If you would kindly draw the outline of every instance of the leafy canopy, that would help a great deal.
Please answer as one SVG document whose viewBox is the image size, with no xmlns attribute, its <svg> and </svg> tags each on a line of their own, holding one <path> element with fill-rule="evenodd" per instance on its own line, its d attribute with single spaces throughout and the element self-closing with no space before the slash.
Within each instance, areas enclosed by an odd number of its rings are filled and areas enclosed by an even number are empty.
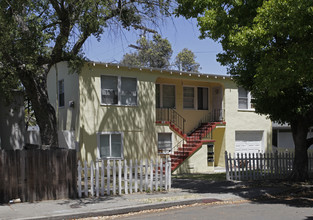
<svg viewBox="0 0 313 220">
<path fill-rule="evenodd" d="M 166 15 L 170 15 L 169 11 L 171 0 L 143 0 L 139 1 L 127 0 L 120 0 L 116 1 L 108 0 L 2 0 L 0 6 L 0 91 L 9 91 L 9 88 L 16 88 L 22 86 L 31 102 L 37 122 L 40 128 L 42 144 L 49 146 L 57 146 L 57 126 L 55 110 L 49 101 L 47 89 L 47 75 L 52 66 L 59 62 L 66 61 L 78 71 L 84 60 L 84 54 L 82 48 L 87 39 L 92 35 L 99 39 L 101 35 L 109 27 L 111 31 L 123 29 L 130 30 L 131 28 L 138 29 L 143 29 L 148 25 L 153 25 L 158 20 Z"/>
<path fill-rule="evenodd" d="M 224 52 L 218 55 L 218 62 L 228 67 L 228 71 L 234 78 L 238 84 L 251 91 L 255 99 L 256 111 L 268 115 L 273 120 L 281 122 L 290 122 L 305 117 L 308 123 L 313 125 L 313 49 L 313 43 L 312 39 L 313 33 L 313 2 L 298 0 L 238 0 L 234 1 L 216 0 L 193 1 L 189 0 L 178 0 L 179 6 L 176 13 L 189 17 L 197 17 L 202 39 L 208 37 L 220 42 L 223 48 Z"/>
</svg>

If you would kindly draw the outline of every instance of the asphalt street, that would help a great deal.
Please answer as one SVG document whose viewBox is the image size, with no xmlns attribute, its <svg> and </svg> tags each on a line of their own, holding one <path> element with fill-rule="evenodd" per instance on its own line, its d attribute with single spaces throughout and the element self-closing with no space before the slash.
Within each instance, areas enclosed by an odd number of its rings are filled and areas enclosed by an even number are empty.
<svg viewBox="0 0 313 220">
<path fill-rule="evenodd" d="M 128 220 L 147 220 L 145 219 L 154 220 L 191 220 L 195 219 L 212 220 L 230 220 L 228 219 L 237 220 L 246 220 L 250 219 L 257 220 L 304 220 L 313 220 L 313 211 L 312 207 L 302 207 L 292 206 L 285 204 L 271 204 L 261 203 L 245 202 L 247 203 L 222 205 L 203 204 L 194 206 L 190 206 L 178 208 L 155 211 L 150 212 L 141 214 L 139 213 L 131 215 L 127 215 L 113 219 Z"/>
</svg>

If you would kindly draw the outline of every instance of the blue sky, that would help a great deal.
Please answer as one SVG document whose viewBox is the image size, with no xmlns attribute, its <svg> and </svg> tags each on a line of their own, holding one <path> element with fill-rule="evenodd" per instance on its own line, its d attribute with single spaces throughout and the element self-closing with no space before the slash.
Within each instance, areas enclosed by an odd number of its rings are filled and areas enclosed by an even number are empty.
<svg viewBox="0 0 313 220">
<path fill-rule="evenodd" d="M 226 68 L 220 65 L 216 60 L 216 55 L 223 50 L 220 44 L 209 39 L 200 40 L 198 37 L 200 34 L 195 20 L 187 20 L 183 18 L 171 18 L 166 20 L 155 29 L 161 34 L 163 38 L 167 38 L 170 42 L 173 50 L 172 62 L 176 56 L 182 49 L 187 48 L 194 52 L 196 56 L 196 60 L 202 69 L 199 71 L 203 73 L 226 75 Z M 120 61 L 125 53 L 135 51 L 127 45 L 135 44 L 140 32 L 127 31 L 123 30 L 114 30 L 108 31 L 107 28 L 99 43 L 95 38 L 92 37 L 85 43 L 84 48 L 85 55 L 92 61 L 103 62 L 111 62 L 116 63 Z"/>
</svg>

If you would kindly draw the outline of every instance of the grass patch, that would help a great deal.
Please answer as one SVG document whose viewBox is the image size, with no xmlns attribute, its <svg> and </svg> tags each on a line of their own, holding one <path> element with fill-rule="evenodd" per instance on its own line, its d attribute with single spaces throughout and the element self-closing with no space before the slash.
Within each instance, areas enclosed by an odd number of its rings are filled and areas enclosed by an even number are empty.
<svg viewBox="0 0 313 220">
<path fill-rule="evenodd" d="M 217 181 L 225 181 L 226 179 L 226 174 L 224 173 L 216 173 L 212 174 L 178 174 L 172 175 L 172 178 L 177 179 L 183 179 L 200 180 Z"/>
</svg>

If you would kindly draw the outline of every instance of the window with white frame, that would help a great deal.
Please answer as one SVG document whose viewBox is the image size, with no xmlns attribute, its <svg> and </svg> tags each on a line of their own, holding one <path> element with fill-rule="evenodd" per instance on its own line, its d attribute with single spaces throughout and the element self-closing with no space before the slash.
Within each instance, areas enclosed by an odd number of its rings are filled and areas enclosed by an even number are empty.
<svg viewBox="0 0 313 220">
<path fill-rule="evenodd" d="M 195 107 L 195 91 L 194 87 L 183 87 L 183 107 L 186 109 L 194 109 Z"/>
<path fill-rule="evenodd" d="M 245 90 L 244 88 L 239 87 L 238 90 L 238 108 L 241 109 L 249 109 L 253 110 L 254 108 L 252 101 L 253 101 L 253 98 L 250 92 Z"/>
<path fill-rule="evenodd" d="M 64 86 L 64 79 L 60 80 L 58 82 L 58 106 L 60 107 L 64 107 L 65 101 Z"/>
<path fill-rule="evenodd" d="M 124 105 L 137 105 L 137 80 L 136 78 L 122 77 L 121 78 L 121 104 Z"/>
<path fill-rule="evenodd" d="M 135 78 L 126 77 L 114 76 L 102 75 L 101 78 L 101 104 L 116 105 L 126 105 L 133 106 L 137 105 L 137 79 Z"/>
<path fill-rule="evenodd" d="M 114 132 L 112 133 L 98 133 L 98 146 L 100 158 L 123 158 L 123 135 L 122 133 Z"/>
<path fill-rule="evenodd" d="M 168 151 L 172 149 L 172 134 L 170 133 L 158 133 L 158 149 L 160 150 L 164 150 Z"/>
<path fill-rule="evenodd" d="M 175 96 L 176 94 L 175 89 L 175 85 L 168 85 L 160 84 L 156 84 L 156 107 L 159 108 L 174 108 L 176 107 L 175 102 Z"/>
</svg>

